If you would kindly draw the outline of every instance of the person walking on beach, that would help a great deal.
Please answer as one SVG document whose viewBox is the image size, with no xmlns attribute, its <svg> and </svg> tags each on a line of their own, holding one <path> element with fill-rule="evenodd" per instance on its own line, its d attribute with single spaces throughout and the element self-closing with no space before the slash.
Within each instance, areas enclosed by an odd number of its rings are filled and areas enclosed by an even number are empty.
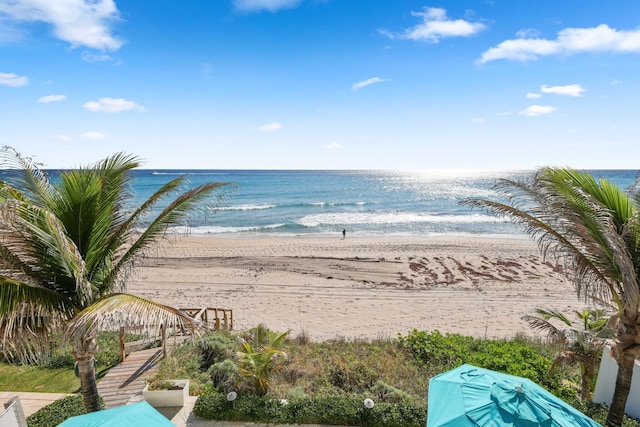
<svg viewBox="0 0 640 427">
<path fill-rule="evenodd" d="M 343 229 L 342 233 L 343 235 L 343 241 L 346 237 L 346 229 Z"/>
</svg>

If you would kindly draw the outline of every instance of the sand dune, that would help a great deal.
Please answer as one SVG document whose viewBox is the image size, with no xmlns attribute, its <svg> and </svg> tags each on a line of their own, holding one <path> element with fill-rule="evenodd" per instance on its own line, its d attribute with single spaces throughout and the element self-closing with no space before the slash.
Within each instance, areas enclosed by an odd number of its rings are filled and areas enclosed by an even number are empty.
<svg viewBox="0 0 640 427">
<path fill-rule="evenodd" d="M 542 260 L 534 243 L 525 239 L 500 239 L 456 237 L 400 238 L 348 238 L 344 240 L 337 236 L 307 237 L 192 237 L 167 239 L 160 248 L 148 257 L 129 288 L 130 292 L 181 308 L 206 306 L 233 309 L 236 329 L 246 329 L 261 323 L 280 331 L 291 329 L 294 336 L 304 330 L 315 340 L 362 337 L 368 338 L 387 337 L 417 329 L 459 333 L 481 337 L 512 337 L 516 332 L 532 333 L 520 318 L 540 307 L 566 311 L 585 308 L 585 303 L 578 300 L 572 286 L 553 265 Z"/>
</svg>

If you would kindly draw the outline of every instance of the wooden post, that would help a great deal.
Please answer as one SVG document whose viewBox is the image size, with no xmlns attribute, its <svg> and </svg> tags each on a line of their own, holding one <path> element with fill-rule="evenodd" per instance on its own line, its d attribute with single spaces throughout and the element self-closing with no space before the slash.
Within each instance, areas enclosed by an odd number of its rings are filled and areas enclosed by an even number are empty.
<svg viewBox="0 0 640 427">
<path fill-rule="evenodd" d="M 162 344 L 163 349 L 162 352 L 163 358 L 165 358 L 167 353 L 166 333 L 166 329 L 164 325 L 164 324 L 160 326 L 161 330 Z"/>
<path fill-rule="evenodd" d="M 223 311 L 224 319 L 224 323 L 225 331 L 229 331 L 229 326 L 228 321 L 227 310 L 225 310 Z"/>
<path fill-rule="evenodd" d="M 124 361 L 126 356 L 125 349 L 125 329 L 124 327 L 120 327 L 119 332 L 120 356 L 120 361 L 122 362 Z"/>
<path fill-rule="evenodd" d="M 220 318 L 216 316 L 215 321 L 215 331 L 219 331 L 220 329 Z"/>
</svg>

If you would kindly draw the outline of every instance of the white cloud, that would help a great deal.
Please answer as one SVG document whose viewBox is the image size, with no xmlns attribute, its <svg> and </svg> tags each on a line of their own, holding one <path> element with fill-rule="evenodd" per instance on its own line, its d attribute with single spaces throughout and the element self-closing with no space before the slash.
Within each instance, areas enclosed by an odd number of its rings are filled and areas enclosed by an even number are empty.
<svg viewBox="0 0 640 427">
<path fill-rule="evenodd" d="M 106 54 L 96 54 L 88 52 L 86 52 L 82 54 L 82 59 L 87 62 L 107 62 L 116 61 L 116 59 L 110 55 Z"/>
<path fill-rule="evenodd" d="M 289 9 L 297 7 L 301 0 L 234 0 L 233 3 L 234 7 L 238 10 L 249 12 L 255 12 L 263 10 L 267 10 L 271 12 L 275 12 L 282 9 Z"/>
<path fill-rule="evenodd" d="M 91 101 L 84 104 L 83 107 L 88 110 L 94 112 L 116 113 L 129 110 L 134 110 L 142 112 L 146 109 L 135 102 L 126 100 L 121 98 L 113 98 L 107 97 L 105 98 L 101 98 L 97 101 Z"/>
<path fill-rule="evenodd" d="M 470 121 L 472 121 L 472 123 L 477 124 L 483 124 L 485 120 L 484 118 L 474 118 Z"/>
<path fill-rule="evenodd" d="M 619 31 L 603 24 L 596 27 L 586 28 L 568 28 L 559 32 L 555 41 L 541 38 L 523 38 L 507 40 L 490 49 L 483 53 L 479 62 L 484 63 L 494 60 L 505 59 L 524 61 L 535 60 L 542 56 L 563 54 L 568 55 L 589 52 L 610 52 L 621 53 L 640 52 L 640 29 L 629 31 L 623 30 Z"/>
<path fill-rule="evenodd" d="M 66 99 L 66 95 L 47 95 L 49 96 L 44 96 L 37 99 L 37 102 L 44 103 L 58 102 L 62 101 Z"/>
<path fill-rule="evenodd" d="M 531 93 L 531 92 L 526 94 L 526 98 L 531 99 L 538 99 L 542 97 L 542 94 L 536 93 Z"/>
<path fill-rule="evenodd" d="M 386 80 L 378 77 L 374 77 L 369 79 L 355 83 L 350 90 L 354 91 L 358 90 L 367 86 L 377 83 L 383 82 Z"/>
<path fill-rule="evenodd" d="M 91 131 L 92 132 L 86 132 L 80 135 L 81 140 L 82 139 L 89 140 L 101 140 L 105 139 L 108 135 L 99 132 L 95 132 Z"/>
<path fill-rule="evenodd" d="M 540 33 L 537 30 L 533 29 L 520 29 L 515 35 L 519 38 L 535 38 L 539 37 Z"/>
<path fill-rule="evenodd" d="M 29 83 L 29 79 L 25 76 L 21 76 L 11 73 L 0 73 L 0 85 L 15 87 L 23 86 Z"/>
<path fill-rule="evenodd" d="M 343 147 L 343 145 L 339 143 L 335 142 L 331 142 L 331 143 L 325 146 L 325 148 L 329 150 L 342 149 Z"/>
<path fill-rule="evenodd" d="M 57 135 L 56 139 L 59 141 L 66 142 L 73 140 L 72 139 L 72 138 L 67 135 L 59 134 L 61 135 Z"/>
<path fill-rule="evenodd" d="M 423 22 L 400 33 L 394 33 L 384 30 L 380 30 L 381 33 L 391 38 L 406 39 L 434 43 L 438 43 L 442 38 L 453 37 L 464 37 L 473 35 L 486 28 L 485 24 L 479 23 L 474 23 L 461 19 L 454 20 L 448 19 L 445 9 L 425 7 L 422 12 L 411 12 L 412 15 L 421 18 Z"/>
<path fill-rule="evenodd" d="M 611 81 L 610 84 L 613 85 L 621 84 L 623 82 L 620 80 L 615 79 Z"/>
<path fill-rule="evenodd" d="M 573 84 L 571 85 L 559 86 L 555 86 L 549 87 L 551 86 L 545 85 L 541 86 L 541 92 L 559 95 L 578 97 L 582 96 L 582 92 L 587 91 L 581 85 L 577 84 Z"/>
<path fill-rule="evenodd" d="M 520 111 L 519 114 L 530 117 L 532 117 L 550 114 L 558 110 L 554 107 L 550 106 L 533 105 L 528 107 L 524 110 Z"/>
<path fill-rule="evenodd" d="M 111 26 L 120 19 L 114 0 L 22 0 L 18 1 L 0 0 L 0 14 L 5 20 L 14 24 L 25 23 L 46 23 L 52 26 L 55 37 L 68 42 L 74 47 L 85 46 L 96 49 L 117 50 L 123 42 L 111 35 Z"/>
<path fill-rule="evenodd" d="M 271 132 L 281 130 L 283 127 L 283 125 L 279 123 L 275 122 L 265 125 L 264 125 L 258 128 L 259 131 L 264 132 Z"/>
</svg>

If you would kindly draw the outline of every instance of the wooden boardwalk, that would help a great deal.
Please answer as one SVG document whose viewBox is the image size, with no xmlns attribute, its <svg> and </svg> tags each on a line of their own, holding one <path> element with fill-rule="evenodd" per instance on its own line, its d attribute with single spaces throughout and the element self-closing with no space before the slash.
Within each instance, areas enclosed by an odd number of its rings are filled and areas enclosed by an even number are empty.
<svg viewBox="0 0 640 427">
<path fill-rule="evenodd" d="M 158 363 L 162 358 L 163 348 L 153 348 L 145 350 L 130 353 L 124 361 L 109 370 L 109 372 L 99 381 L 97 386 L 99 395 L 103 398 L 106 409 L 115 407 L 125 405 L 131 400 L 142 400 L 142 391 L 146 384 L 146 379 L 151 377 L 154 373 Z"/>
</svg>

